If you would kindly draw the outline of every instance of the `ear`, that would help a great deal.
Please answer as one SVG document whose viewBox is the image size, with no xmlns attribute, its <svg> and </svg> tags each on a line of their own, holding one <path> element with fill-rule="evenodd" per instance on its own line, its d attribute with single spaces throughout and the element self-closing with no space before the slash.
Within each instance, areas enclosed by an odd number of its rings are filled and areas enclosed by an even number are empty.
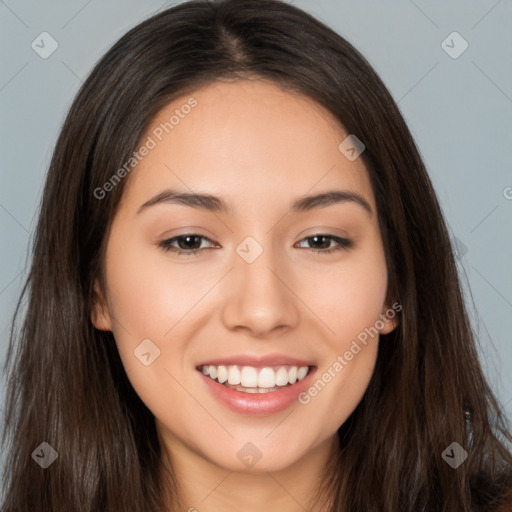
<svg viewBox="0 0 512 512">
<path fill-rule="evenodd" d="M 385 305 L 382 312 L 379 316 L 379 320 L 381 320 L 384 324 L 383 328 L 380 330 L 380 334 L 387 334 L 391 332 L 398 326 L 399 322 L 399 311 L 401 311 L 402 307 L 397 301 L 391 306 Z"/>
<path fill-rule="evenodd" d="M 105 298 L 98 279 L 95 279 L 94 286 L 93 306 L 91 313 L 91 320 L 95 328 L 100 330 L 111 331 L 112 329 L 112 325 L 110 316 Z"/>
</svg>

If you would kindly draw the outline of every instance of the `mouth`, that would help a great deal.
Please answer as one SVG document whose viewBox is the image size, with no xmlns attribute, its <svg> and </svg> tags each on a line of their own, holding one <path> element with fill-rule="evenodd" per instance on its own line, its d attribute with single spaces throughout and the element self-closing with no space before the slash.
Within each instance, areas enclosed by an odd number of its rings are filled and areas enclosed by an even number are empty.
<svg viewBox="0 0 512 512">
<path fill-rule="evenodd" d="M 247 416 L 268 416 L 285 410 L 298 402 L 298 397 L 312 384 L 316 371 L 316 366 L 310 365 L 304 365 L 305 361 L 301 361 L 300 365 L 293 365 L 281 364 L 277 366 L 255 366 L 232 364 L 216 364 L 221 362 L 216 360 L 215 364 L 201 365 L 197 368 L 199 376 L 203 382 L 208 393 L 220 404 L 238 415 Z"/>
<path fill-rule="evenodd" d="M 276 392 L 292 386 L 301 381 L 307 376 L 314 367 L 312 366 L 283 365 L 259 367 L 253 366 L 231 365 L 201 365 L 197 369 L 202 372 L 204 376 L 228 388 L 245 393 L 257 394 L 262 394 Z"/>
</svg>

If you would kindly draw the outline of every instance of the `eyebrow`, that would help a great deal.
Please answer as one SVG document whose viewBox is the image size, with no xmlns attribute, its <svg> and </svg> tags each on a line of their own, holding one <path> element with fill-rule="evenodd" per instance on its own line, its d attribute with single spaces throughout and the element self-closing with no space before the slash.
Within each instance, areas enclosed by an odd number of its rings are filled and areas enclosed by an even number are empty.
<svg viewBox="0 0 512 512">
<path fill-rule="evenodd" d="M 151 198 L 139 207 L 137 214 L 156 204 L 180 204 L 191 207 L 218 213 L 228 212 L 232 211 L 231 207 L 221 198 L 210 194 L 202 193 L 188 193 L 170 189 L 166 189 Z M 372 216 L 373 212 L 369 203 L 360 195 L 354 192 L 342 190 L 333 190 L 318 194 L 301 197 L 297 199 L 292 203 L 290 211 L 293 213 L 298 213 L 326 207 L 335 204 L 351 202 L 361 206 Z"/>
</svg>

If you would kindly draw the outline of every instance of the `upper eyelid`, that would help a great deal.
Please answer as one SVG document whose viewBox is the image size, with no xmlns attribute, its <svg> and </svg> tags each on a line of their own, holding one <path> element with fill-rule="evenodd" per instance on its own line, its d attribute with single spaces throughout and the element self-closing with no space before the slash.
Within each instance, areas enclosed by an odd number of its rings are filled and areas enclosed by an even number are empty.
<svg viewBox="0 0 512 512">
<path fill-rule="evenodd" d="M 352 240 L 348 238 L 326 232 L 319 231 L 302 237 L 297 243 L 299 243 L 316 236 L 324 236 L 331 239 L 335 241 L 339 240 L 347 242 L 352 242 Z M 198 233 L 191 232 L 187 233 L 184 233 L 161 241 L 160 244 L 174 242 L 175 240 L 189 236 L 197 236 L 210 242 L 215 245 L 220 245 L 209 237 L 205 235 Z M 178 250 L 189 252 L 203 250 L 201 249 L 193 249 L 186 251 L 182 249 L 176 248 Z"/>
<path fill-rule="evenodd" d="M 167 238 L 164 238 L 163 241 L 169 241 L 189 236 L 197 236 L 208 240 L 212 242 L 214 241 L 208 236 L 198 233 L 192 232 L 189 232 Z M 325 236 L 335 238 L 344 238 L 341 236 L 326 232 L 320 231 L 301 237 L 300 241 L 316 236 Z"/>
<path fill-rule="evenodd" d="M 186 233 L 163 239 L 159 244 L 160 245 L 164 243 L 168 243 L 176 241 L 178 239 L 184 238 L 188 236 L 196 236 L 202 239 L 203 239 L 207 240 L 213 244 L 217 244 L 217 242 L 215 242 L 209 237 L 208 236 L 197 233 L 189 232 L 191 233 Z"/>
</svg>

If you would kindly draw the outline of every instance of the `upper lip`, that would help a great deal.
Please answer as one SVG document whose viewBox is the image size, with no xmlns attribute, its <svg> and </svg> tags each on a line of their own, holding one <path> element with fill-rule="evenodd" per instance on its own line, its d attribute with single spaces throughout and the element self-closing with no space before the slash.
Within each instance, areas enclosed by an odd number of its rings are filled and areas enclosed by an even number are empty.
<svg viewBox="0 0 512 512">
<path fill-rule="evenodd" d="M 314 366 L 314 362 L 291 357 L 281 354 L 272 354 L 260 356 L 244 354 L 236 355 L 211 359 L 200 363 L 196 367 L 207 366 L 234 365 L 258 367 L 266 367 L 284 365 L 296 366 L 300 367 L 307 366 Z"/>
</svg>

